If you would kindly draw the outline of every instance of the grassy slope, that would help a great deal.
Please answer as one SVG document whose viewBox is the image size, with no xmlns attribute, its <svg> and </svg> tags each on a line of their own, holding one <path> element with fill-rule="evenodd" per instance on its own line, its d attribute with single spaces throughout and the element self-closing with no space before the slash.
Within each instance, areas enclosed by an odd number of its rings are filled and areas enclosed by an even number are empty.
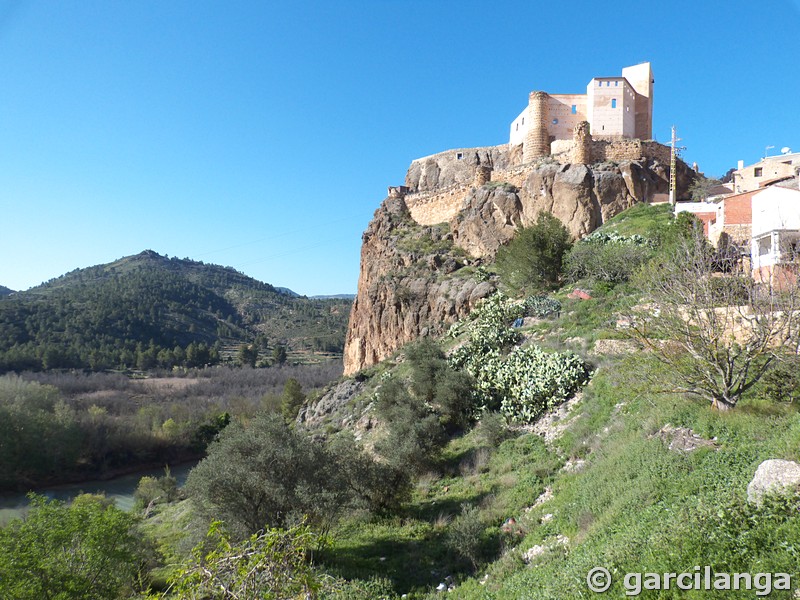
<svg viewBox="0 0 800 600">
<path fill-rule="evenodd" d="M 479 427 L 448 446 L 440 474 L 422 478 L 404 515 L 390 519 L 355 518 L 335 532 L 335 545 L 325 560 L 327 568 L 347 577 L 389 576 L 398 592 L 423 598 L 450 574 L 459 585 L 447 597 L 468 599 L 575 598 L 595 596 L 585 586 L 586 573 L 594 566 L 604 566 L 617 576 L 610 593 L 616 598 L 625 594 L 621 575 L 627 572 L 692 572 L 695 565 L 709 565 L 721 572 L 789 572 L 798 579 L 800 519 L 796 509 L 748 509 L 745 502 L 747 484 L 759 463 L 769 458 L 800 459 L 800 417 L 795 406 L 766 402 L 755 393 L 730 414 L 713 414 L 707 406 L 683 397 L 652 393 L 643 382 L 647 356 L 605 357 L 575 410 L 564 434 L 549 448 L 537 434 L 523 432 L 495 447 L 487 446 Z M 533 332 L 550 345 L 588 346 L 595 338 L 620 337 L 613 327 L 615 309 L 633 289 L 595 287 L 593 301 L 565 300 L 561 318 L 538 325 Z M 464 504 L 479 506 L 482 547 L 478 570 L 446 548 L 445 540 Z M 604 228 L 625 235 L 650 231 L 669 222 L 669 206 L 638 206 L 610 221 Z M 654 435 L 666 424 L 690 428 L 705 439 L 716 438 L 716 448 L 702 448 L 688 453 L 668 449 L 668 443 Z M 522 553 L 537 544 L 548 548 L 531 566 L 522 561 Z M 643 592 L 640 597 L 700 597 L 681 590 Z M 701 597 L 753 597 L 753 592 L 710 592 Z M 548 485 L 555 492 L 551 500 L 531 508 Z M 585 461 L 579 472 L 564 470 L 564 464 Z M 510 517 L 518 522 L 505 533 L 501 526 Z M 570 540 L 564 545 L 556 541 L 560 535 Z M 791 597 L 777 590 L 771 597 Z"/>
</svg>

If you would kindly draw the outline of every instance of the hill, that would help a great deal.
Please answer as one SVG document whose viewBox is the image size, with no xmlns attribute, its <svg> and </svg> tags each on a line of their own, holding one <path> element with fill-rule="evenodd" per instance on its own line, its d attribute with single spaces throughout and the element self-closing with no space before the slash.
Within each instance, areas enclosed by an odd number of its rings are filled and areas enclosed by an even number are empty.
<svg viewBox="0 0 800 600">
<path fill-rule="evenodd" d="M 287 295 L 272 286 L 249 277 L 231 268 L 186 259 L 170 258 L 148 250 L 110 263 L 73 271 L 35 288 L 0 299 L 0 371 L 45 368 L 89 368 L 197 366 L 224 360 L 241 344 L 256 342 L 262 352 L 281 344 L 295 352 L 319 351 L 341 353 L 350 302 L 342 300 L 315 300 Z"/>
<path fill-rule="evenodd" d="M 11 294 L 15 291 L 10 289 L 4 286 L 0 285 L 0 297 L 6 296 Z"/>
</svg>

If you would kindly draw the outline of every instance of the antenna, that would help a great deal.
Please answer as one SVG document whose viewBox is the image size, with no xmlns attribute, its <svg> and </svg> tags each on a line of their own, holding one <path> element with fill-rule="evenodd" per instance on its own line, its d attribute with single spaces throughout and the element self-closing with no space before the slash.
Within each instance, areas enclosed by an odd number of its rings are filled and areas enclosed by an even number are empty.
<svg viewBox="0 0 800 600">
<path fill-rule="evenodd" d="M 676 198 L 676 172 L 677 152 L 685 148 L 681 147 L 681 148 L 676 147 L 676 143 L 682 139 L 676 137 L 676 128 L 673 124 L 672 128 L 671 143 L 670 177 L 669 198 L 670 205 L 674 207 Z"/>
<path fill-rule="evenodd" d="M 764 156 L 765 160 L 768 156 L 768 153 L 769 149 L 773 149 L 775 146 L 773 145 L 769 145 L 765 147 L 765 154 Z"/>
</svg>

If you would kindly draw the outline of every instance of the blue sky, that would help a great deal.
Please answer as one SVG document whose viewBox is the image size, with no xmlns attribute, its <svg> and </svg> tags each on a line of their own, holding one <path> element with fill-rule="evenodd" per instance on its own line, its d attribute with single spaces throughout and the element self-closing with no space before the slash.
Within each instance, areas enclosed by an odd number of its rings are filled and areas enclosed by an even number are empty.
<svg viewBox="0 0 800 600">
<path fill-rule="evenodd" d="M 509 124 L 523 108 L 532 89 L 581 94 L 591 77 L 618 75 L 622 67 L 650 60 L 655 76 L 654 136 L 667 142 L 671 125 L 676 124 L 687 162 L 697 161 L 706 174 L 720 175 L 742 158 L 748 164 L 787 145 L 800 152 L 800 73 L 797 67 L 800 0 L 653 3 L 576 0 L 550 3 L 429 0 L 310 1 L 76 1 L 0 0 L 0 285 L 23 290 L 69 271 L 151 249 L 160 253 L 231 266 L 258 279 L 308 294 L 356 292 L 361 234 L 391 185 L 401 185 L 411 159 L 447 149 L 506 143 Z"/>
</svg>

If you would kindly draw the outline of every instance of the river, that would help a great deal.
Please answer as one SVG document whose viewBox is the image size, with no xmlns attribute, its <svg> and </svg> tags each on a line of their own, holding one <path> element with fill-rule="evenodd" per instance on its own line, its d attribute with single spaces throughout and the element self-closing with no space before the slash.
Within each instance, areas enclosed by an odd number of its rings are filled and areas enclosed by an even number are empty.
<svg viewBox="0 0 800 600">
<path fill-rule="evenodd" d="M 82 493 L 103 493 L 109 498 L 113 499 L 118 507 L 126 511 L 130 511 L 134 503 L 133 494 L 141 478 L 145 476 L 160 476 L 164 475 L 164 468 L 159 468 L 130 474 L 107 480 L 96 480 L 55 486 L 38 490 L 35 492 L 48 498 L 68 501 Z M 22 493 L 0 495 L 0 526 L 12 519 L 23 516 L 28 504 L 27 494 Z M 177 480 L 179 486 L 184 484 L 189 472 L 197 463 L 189 462 L 170 467 L 171 473 Z"/>
</svg>

